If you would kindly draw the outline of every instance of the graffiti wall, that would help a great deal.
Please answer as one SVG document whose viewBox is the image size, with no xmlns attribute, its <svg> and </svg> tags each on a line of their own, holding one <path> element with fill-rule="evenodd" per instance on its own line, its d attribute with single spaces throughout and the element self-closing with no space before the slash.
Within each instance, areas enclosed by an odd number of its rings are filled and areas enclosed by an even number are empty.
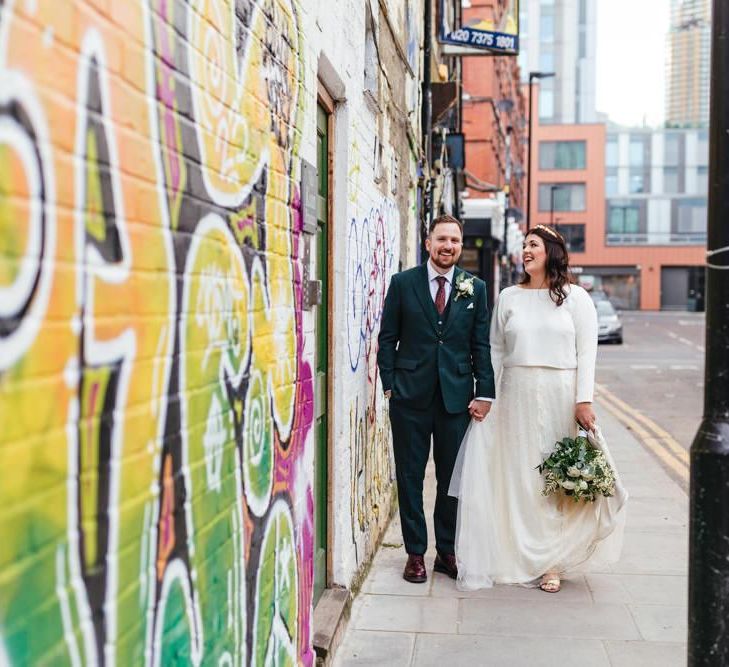
<svg viewBox="0 0 729 667">
<path fill-rule="evenodd" d="M 304 352 L 301 279 L 300 143 L 305 104 L 301 12 L 295 0 L 188 0 L 84 1 L 0 0 L 0 476 L 0 663 L 93 665 L 244 664 L 311 664 L 312 534 L 312 475 L 306 464 L 312 412 L 312 373 Z M 356 345 L 368 346 L 368 323 L 358 322 Z"/>
<path fill-rule="evenodd" d="M 354 391 L 349 407 L 351 530 L 356 562 L 361 565 L 370 554 L 389 516 L 394 470 L 392 460 L 390 427 L 386 401 L 383 396 L 376 359 L 380 320 L 391 277 L 398 270 L 400 229 L 398 212 L 393 202 L 386 200 L 360 219 L 352 219 L 349 229 L 347 259 L 347 346 Z"/>
</svg>

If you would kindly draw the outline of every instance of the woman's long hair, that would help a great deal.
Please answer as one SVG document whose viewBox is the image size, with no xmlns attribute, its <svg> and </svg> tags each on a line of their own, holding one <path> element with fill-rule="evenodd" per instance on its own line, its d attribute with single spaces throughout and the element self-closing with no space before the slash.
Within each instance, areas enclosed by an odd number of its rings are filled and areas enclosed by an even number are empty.
<svg viewBox="0 0 729 667">
<path fill-rule="evenodd" d="M 569 257 L 565 242 L 562 236 L 552 228 L 540 224 L 530 229 L 526 236 L 534 235 L 543 240 L 546 252 L 545 278 L 549 286 L 550 296 L 557 306 L 561 306 L 564 302 L 568 293 L 565 286 L 573 282 L 569 266 Z M 520 284 L 529 284 L 531 278 L 526 271 Z"/>
</svg>

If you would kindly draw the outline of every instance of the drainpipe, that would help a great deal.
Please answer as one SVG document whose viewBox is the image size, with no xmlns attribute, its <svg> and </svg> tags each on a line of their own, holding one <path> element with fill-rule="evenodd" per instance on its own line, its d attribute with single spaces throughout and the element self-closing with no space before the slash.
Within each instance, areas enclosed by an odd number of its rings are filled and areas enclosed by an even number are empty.
<svg viewBox="0 0 729 667">
<path fill-rule="evenodd" d="M 421 227 L 421 255 L 425 260 L 425 240 L 431 222 L 433 218 L 434 202 L 435 180 L 432 174 L 432 100 L 431 77 L 432 39 L 433 26 L 432 21 L 433 16 L 432 7 L 433 0 L 426 0 L 424 16 L 423 73 L 422 90 L 422 113 L 421 117 L 422 133 L 422 142 L 425 155 L 426 167 L 424 171 L 428 178 L 425 189 L 427 204 L 427 208 L 425 212 L 425 218 Z"/>
</svg>

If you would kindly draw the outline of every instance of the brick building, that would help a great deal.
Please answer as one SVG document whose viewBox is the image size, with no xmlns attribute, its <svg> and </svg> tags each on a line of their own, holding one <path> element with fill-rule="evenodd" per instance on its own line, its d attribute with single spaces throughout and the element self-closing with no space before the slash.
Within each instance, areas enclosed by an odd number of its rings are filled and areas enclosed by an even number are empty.
<svg viewBox="0 0 729 667">
<path fill-rule="evenodd" d="M 392 272 L 416 263 L 419 241 L 423 2 L 222 0 L 111 2 L 102 0 L 0 3 L 0 466 L 0 664 L 169 664 L 180 662 L 227 664 L 314 664 L 314 606 L 327 588 L 357 586 L 391 510 L 392 480 L 388 422 L 374 359 L 382 303 Z"/>
</svg>

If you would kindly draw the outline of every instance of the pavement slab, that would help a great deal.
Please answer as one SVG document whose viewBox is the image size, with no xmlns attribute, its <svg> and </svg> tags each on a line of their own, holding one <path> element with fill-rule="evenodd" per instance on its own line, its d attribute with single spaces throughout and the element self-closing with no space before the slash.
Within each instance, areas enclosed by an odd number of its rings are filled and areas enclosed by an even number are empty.
<svg viewBox="0 0 729 667">
<path fill-rule="evenodd" d="M 354 602 L 348 629 L 335 657 L 334 665 L 414 665 L 546 667 L 568 663 L 620 667 L 671 667 L 686 664 L 688 541 L 688 498 L 683 490 L 618 420 L 597 404 L 596 411 L 624 482 L 630 494 L 623 551 L 619 562 L 577 573 L 565 580 L 560 594 L 548 595 L 536 588 L 501 586 L 474 592 L 458 591 L 454 581 L 431 570 L 434 555 L 432 521 L 429 526 L 430 546 L 425 558 L 429 573 L 427 584 L 414 585 L 401 580 L 405 558 L 397 516 L 393 519 L 361 590 Z M 432 463 L 426 476 L 426 515 L 430 515 L 435 484 Z"/>
</svg>

